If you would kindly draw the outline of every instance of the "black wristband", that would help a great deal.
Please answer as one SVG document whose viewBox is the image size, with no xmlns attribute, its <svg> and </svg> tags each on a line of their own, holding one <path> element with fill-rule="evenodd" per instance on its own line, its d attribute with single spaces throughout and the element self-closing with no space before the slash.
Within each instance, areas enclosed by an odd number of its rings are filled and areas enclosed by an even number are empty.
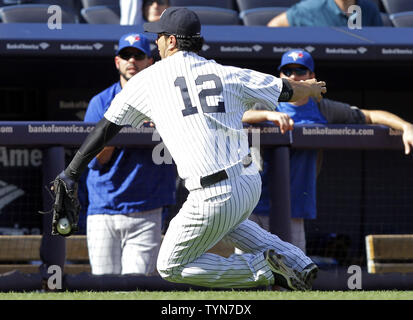
<svg viewBox="0 0 413 320">
<path fill-rule="evenodd" d="M 88 135 L 78 151 L 77 152 L 67 168 L 65 170 L 65 175 L 75 181 L 79 180 L 81 175 L 91 160 L 103 149 L 107 142 L 111 139 L 121 130 L 122 126 L 117 125 L 104 118 L 96 124 L 96 125 L 93 131 Z"/>
<path fill-rule="evenodd" d="M 293 95 L 293 89 L 291 85 L 287 79 L 283 78 L 282 81 L 283 83 L 282 90 L 279 96 L 278 101 L 281 102 L 286 102 L 290 101 Z"/>
</svg>

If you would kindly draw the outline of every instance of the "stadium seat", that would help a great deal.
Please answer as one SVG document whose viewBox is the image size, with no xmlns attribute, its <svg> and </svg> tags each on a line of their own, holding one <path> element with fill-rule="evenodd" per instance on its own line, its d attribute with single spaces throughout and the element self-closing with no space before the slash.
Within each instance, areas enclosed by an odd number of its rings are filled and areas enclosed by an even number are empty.
<svg viewBox="0 0 413 320">
<path fill-rule="evenodd" d="M 0 8 L 0 17 L 3 23 L 47 23 L 51 15 L 48 11 L 50 4 L 20 4 L 22 5 L 8 6 Z M 62 23 L 78 23 L 78 18 L 75 13 L 70 10 L 66 10 L 65 8 L 62 8 Z"/>
<path fill-rule="evenodd" d="M 390 14 L 401 12 L 409 11 L 413 11 L 413 1 L 409 0 L 381 0 L 384 7 L 387 13 Z"/>
<path fill-rule="evenodd" d="M 95 6 L 112 6 L 116 3 L 115 2 L 119 5 L 119 1 L 107 0 L 81 0 L 81 1 L 83 8 L 87 8 Z"/>
<path fill-rule="evenodd" d="M 257 8 L 245 10 L 240 13 L 240 18 L 243 22 L 244 25 L 249 26 L 258 26 L 256 25 L 266 26 L 269 21 L 276 16 L 281 13 L 287 10 L 289 7 L 264 7 L 260 8 Z"/>
<path fill-rule="evenodd" d="M 1 6 L 14 5 L 16 5 L 25 3 L 29 3 L 32 1 L 30 0 L 1 0 L 0 3 Z"/>
<path fill-rule="evenodd" d="M 74 13 L 79 21 L 81 5 L 79 1 L 80 0 L 21 0 L 21 2 L 35 4 L 37 4 L 58 5 L 59 6 L 66 11 L 70 11 Z"/>
<path fill-rule="evenodd" d="M 79 12 L 80 14 L 80 4 L 78 0 L 0 0 L 0 7 L 3 6 L 13 5 L 30 4 L 40 4 L 57 5 L 65 9 L 65 10 L 69 10 L 73 11 L 78 14 Z"/>
<path fill-rule="evenodd" d="M 413 11 L 408 11 L 406 12 L 401 12 L 389 15 L 389 17 L 395 27 L 413 27 Z"/>
<path fill-rule="evenodd" d="M 103 5 L 99 6 L 95 6 L 81 9 L 81 14 L 87 23 L 92 24 L 120 24 L 120 7 L 115 5 L 113 6 L 106 6 Z"/>
<path fill-rule="evenodd" d="M 76 4 L 77 0 L 23 0 L 25 1 L 20 1 L 22 2 L 36 4 L 40 4 L 57 5 L 68 8 L 75 7 L 75 2 Z"/>
<path fill-rule="evenodd" d="M 389 27 L 393 27 L 394 26 L 389 16 L 390 15 L 384 12 L 380 12 L 383 24 L 383 26 Z"/>
<path fill-rule="evenodd" d="M 250 9 L 256 8 L 267 7 L 289 7 L 300 1 L 301 0 L 236 0 L 240 12 Z"/>
<path fill-rule="evenodd" d="M 184 7 L 193 6 L 203 6 L 216 7 L 229 9 L 236 10 L 236 6 L 235 5 L 234 0 L 170 0 L 170 5 L 173 6 L 180 6 Z"/>
<path fill-rule="evenodd" d="M 202 25 L 240 25 L 241 23 L 238 12 L 234 10 L 214 7 L 198 6 L 188 6 L 187 8 L 195 12 L 198 16 Z"/>
</svg>

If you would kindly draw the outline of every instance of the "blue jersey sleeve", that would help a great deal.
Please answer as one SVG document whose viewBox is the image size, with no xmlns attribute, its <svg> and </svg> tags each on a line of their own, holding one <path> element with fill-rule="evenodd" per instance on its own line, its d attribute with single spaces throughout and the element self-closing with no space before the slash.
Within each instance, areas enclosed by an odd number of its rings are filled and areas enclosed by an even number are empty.
<svg viewBox="0 0 413 320">
<path fill-rule="evenodd" d="M 99 122 L 103 118 L 106 111 L 109 107 L 116 94 L 121 91 L 121 87 L 119 82 L 117 82 L 92 98 L 89 103 L 85 116 L 84 121 L 87 122 Z"/>
<path fill-rule="evenodd" d="M 286 14 L 289 26 L 295 26 L 299 25 L 298 17 L 299 17 L 301 13 L 300 10 L 300 6 L 294 5 L 293 6 L 289 8 L 286 12 Z"/>
<path fill-rule="evenodd" d="M 104 107 L 103 102 L 99 95 L 94 97 L 93 97 L 89 103 L 87 110 L 85 115 L 84 122 L 96 122 L 100 121 L 103 117 L 104 113 Z"/>
</svg>

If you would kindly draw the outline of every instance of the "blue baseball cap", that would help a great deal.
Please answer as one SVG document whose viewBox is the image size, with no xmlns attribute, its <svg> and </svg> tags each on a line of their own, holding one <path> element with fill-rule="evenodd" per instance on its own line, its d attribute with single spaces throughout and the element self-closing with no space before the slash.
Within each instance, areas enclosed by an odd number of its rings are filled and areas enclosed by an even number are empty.
<svg viewBox="0 0 413 320">
<path fill-rule="evenodd" d="M 280 66 L 278 68 L 279 71 L 283 66 L 290 64 L 298 64 L 304 66 L 310 70 L 312 72 L 314 72 L 314 62 L 312 56 L 307 51 L 299 50 L 291 50 L 285 53 L 284 53 L 282 57 Z"/>
<path fill-rule="evenodd" d="M 126 34 L 121 37 L 119 41 L 118 48 L 115 54 L 119 54 L 120 51 L 125 48 L 130 47 L 136 48 L 143 52 L 149 57 L 151 57 L 151 52 L 150 45 L 149 41 L 147 37 L 141 34 L 137 33 L 129 33 L 131 34 Z"/>
</svg>

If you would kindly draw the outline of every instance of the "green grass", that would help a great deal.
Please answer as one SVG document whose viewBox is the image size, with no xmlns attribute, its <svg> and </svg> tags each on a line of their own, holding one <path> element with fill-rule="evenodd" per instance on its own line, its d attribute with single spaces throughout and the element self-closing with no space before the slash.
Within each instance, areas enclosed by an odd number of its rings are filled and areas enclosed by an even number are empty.
<svg viewBox="0 0 413 320">
<path fill-rule="evenodd" d="M 77 292 L 66 292 L 50 293 L 32 292 L 22 293 L 18 292 L 0 293 L 0 300 L 413 300 L 413 291 L 322 291 L 300 292 L 259 291 L 194 291 L 184 292 L 180 291 L 170 292 L 137 291 L 125 292 L 102 292 L 81 291 Z"/>
</svg>

